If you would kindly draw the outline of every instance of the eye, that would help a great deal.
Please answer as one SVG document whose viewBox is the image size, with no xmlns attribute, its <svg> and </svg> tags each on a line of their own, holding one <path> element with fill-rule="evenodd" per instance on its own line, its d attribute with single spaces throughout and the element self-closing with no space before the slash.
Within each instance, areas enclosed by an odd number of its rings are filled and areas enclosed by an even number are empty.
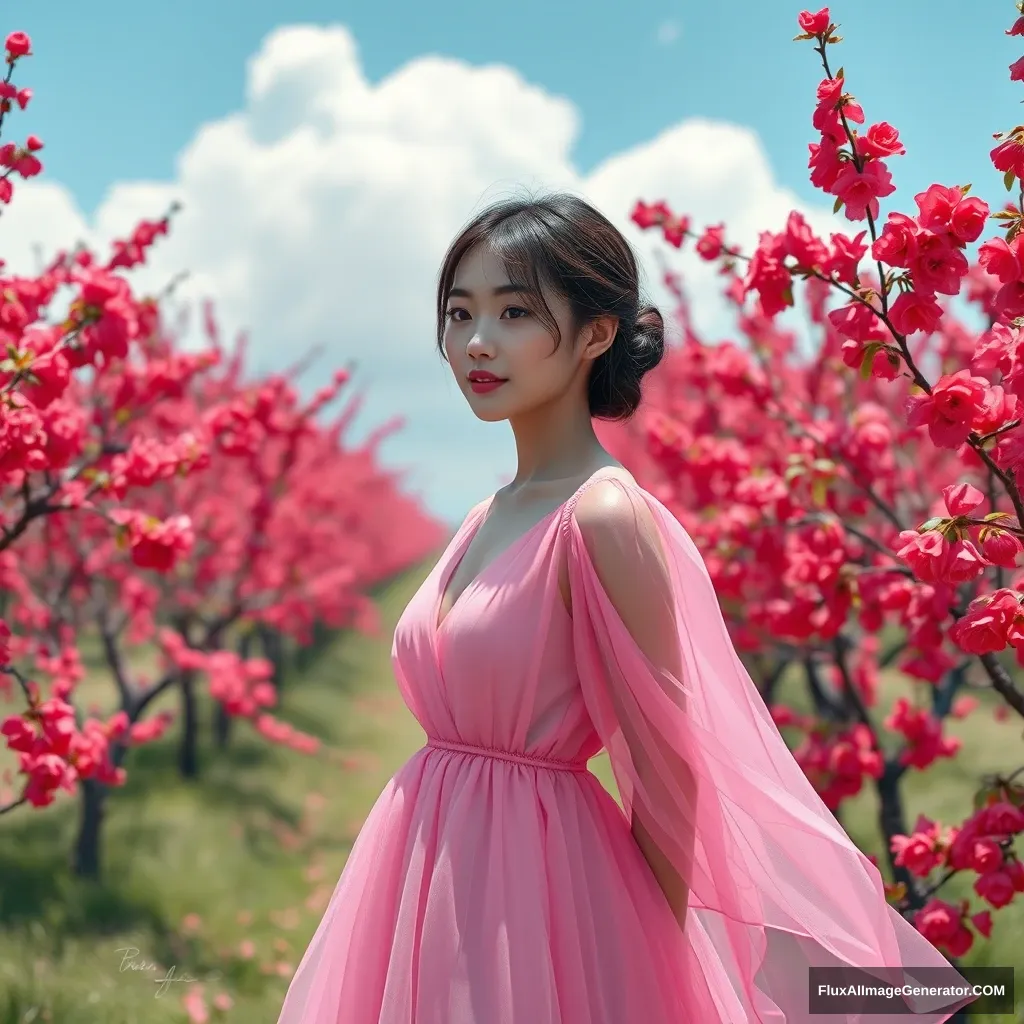
<svg viewBox="0 0 1024 1024">
<path fill-rule="evenodd" d="M 468 311 L 461 307 L 454 307 L 445 312 L 445 321 L 462 322 L 469 318 Z M 521 319 L 522 317 L 531 315 L 529 310 L 522 307 L 509 306 L 502 313 L 516 314 L 520 315 L 510 315 L 510 319 Z M 456 314 L 467 314 L 464 318 Z"/>
</svg>

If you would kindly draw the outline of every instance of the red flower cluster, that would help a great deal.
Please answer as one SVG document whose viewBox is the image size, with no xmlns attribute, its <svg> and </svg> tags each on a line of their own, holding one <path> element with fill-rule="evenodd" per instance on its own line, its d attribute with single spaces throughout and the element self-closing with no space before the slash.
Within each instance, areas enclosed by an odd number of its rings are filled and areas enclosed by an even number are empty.
<svg viewBox="0 0 1024 1024">
<path fill-rule="evenodd" d="M 1018 805 L 997 798 L 973 814 L 961 827 L 945 829 L 923 817 L 919 818 L 912 834 L 895 836 L 891 843 L 896 862 L 917 877 L 925 878 L 937 870 L 971 871 L 977 874 L 974 892 L 994 909 L 1000 909 L 1010 904 L 1018 893 L 1024 893 L 1024 864 L 1010 851 L 1013 839 L 1024 831 L 1024 813 Z M 974 934 L 968 926 L 969 921 L 980 935 L 988 937 L 991 931 L 991 916 L 988 910 L 972 915 L 966 900 L 958 906 L 939 899 L 933 899 L 914 915 L 917 926 L 928 939 L 953 956 L 961 956 L 972 947 Z"/>
<path fill-rule="evenodd" d="M 978 489 L 968 484 L 946 486 L 943 493 L 948 517 L 934 517 L 919 530 L 903 530 L 896 539 L 897 555 L 909 565 L 918 579 L 923 581 L 958 584 L 974 580 L 992 566 L 1015 569 L 1022 546 L 1020 540 L 1001 526 L 1009 517 L 975 521 L 969 515 L 984 502 L 985 498 Z"/>
<path fill-rule="evenodd" d="M 0 176 L 0 204 L 10 204 L 14 191 L 11 175 L 17 174 L 26 179 L 38 175 L 43 169 L 42 164 L 35 154 L 43 147 L 43 142 L 36 135 L 29 135 L 23 147 L 9 142 L 0 146 L 0 166 L 6 170 Z M 31 88 L 19 88 L 10 82 L 10 72 L 5 80 L 0 81 L 0 127 L 6 115 L 12 108 L 12 100 L 24 111 L 32 97 Z M 31 40 L 25 32 L 13 32 L 8 35 L 5 42 L 6 60 L 11 72 L 19 59 L 31 54 Z"/>
<path fill-rule="evenodd" d="M 78 780 L 91 778 L 110 786 L 121 786 L 126 778 L 124 769 L 115 767 L 109 757 L 110 743 L 123 735 L 127 724 L 126 718 L 116 716 L 105 724 L 89 717 L 80 730 L 77 726 L 74 707 L 62 699 L 52 698 L 33 705 L 22 716 L 10 716 L 0 724 L 0 734 L 6 738 L 7 747 L 18 754 L 19 770 L 27 779 L 23 793 L 24 799 L 34 807 L 43 807 L 52 803 L 59 788 L 73 793 Z"/>
</svg>

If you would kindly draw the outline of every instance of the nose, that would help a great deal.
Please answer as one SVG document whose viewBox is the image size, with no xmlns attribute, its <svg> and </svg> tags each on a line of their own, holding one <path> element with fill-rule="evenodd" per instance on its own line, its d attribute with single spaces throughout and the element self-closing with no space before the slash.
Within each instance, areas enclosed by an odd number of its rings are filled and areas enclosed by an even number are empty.
<svg viewBox="0 0 1024 1024">
<path fill-rule="evenodd" d="M 494 355 L 494 346 L 493 341 L 489 339 L 489 333 L 483 327 L 479 327 L 474 331 L 467 344 L 467 354 L 474 358 L 484 357 L 489 358 Z"/>
</svg>

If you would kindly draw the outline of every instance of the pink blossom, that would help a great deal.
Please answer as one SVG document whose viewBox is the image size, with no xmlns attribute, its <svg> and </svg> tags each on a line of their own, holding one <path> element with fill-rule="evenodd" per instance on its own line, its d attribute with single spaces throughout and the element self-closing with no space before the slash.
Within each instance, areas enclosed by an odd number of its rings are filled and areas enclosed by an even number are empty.
<svg viewBox="0 0 1024 1024">
<path fill-rule="evenodd" d="M 942 492 L 945 505 L 947 510 L 951 516 L 965 516 L 979 507 L 985 500 L 984 494 L 968 482 L 946 486 Z"/>
<path fill-rule="evenodd" d="M 970 919 L 975 928 L 983 937 L 988 938 L 991 936 L 992 925 L 991 912 L 987 910 L 972 915 Z"/>
<path fill-rule="evenodd" d="M 1019 132 L 1015 132 L 1008 138 L 995 147 L 990 153 L 990 157 L 996 169 L 1004 173 L 1011 172 L 1017 178 L 1024 176 L 1024 136 Z"/>
<path fill-rule="evenodd" d="M 829 29 L 830 21 L 829 8 L 825 7 L 813 14 L 809 11 L 802 11 L 798 16 L 798 21 L 801 31 L 809 35 L 822 35 Z"/>
<path fill-rule="evenodd" d="M 943 315 L 943 310 L 933 296 L 912 291 L 900 294 L 890 309 L 889 317 L 895 329 L 904 336 L 920 332 L 932 332 L 938 327 Z"/>
<path fill-rule="evenodd" d="M 839 147 L 836 140 L 823 136 L 821 143 L 809 143 L 810 156 L 807 167 L 812 171 L 810 178 L 812 184 L 830 194 L 834 192 L 834 186 L 844 166 L 839 157 Z"/>
<path fill-rule="evenodd" d="M 911 836 L 897 835 L 892 838 L 891 846 L 896 864 L 907 868 L 910 873 L 919 877 L 925 877 L 941 863 L 941 858 L 934 848 L 934 839 L 918 832 Z"/>
<path fill-rule="evenodd" d="M 1013 901 L 1015 894 L 1015 889 L 1012 877 L 1005 870 L 997 870 L 980 875 L 974 885 L 975 892 L 983 899 L 996 909 L 1006 906 Z"/>
<path fill-rule="evenodd" d="M 896 155 L 903 155 L 906 151 L 899 137 L 898 130 L 886 122 L 881 122 L 876 124 L 872 124 L 863 135 L 858 135 L 856 139 L 856 146 L 858 154 L 866 158 L 878 158 Z"/>
<path fill-rule="evenodd" d="M 932 184 L 924 192 L 916 194 L 914 198 L 919 210 L 919 223 L 922 228 L 943 229 L 949 226 L 953 211 L 962 198 L 962 193 L 958 188 Z"/>
<path fill-rule="evenodd" d="M 970 270 L 966 255 L 953 243 L 952 236 L 945 230 L 921 229 L 916 236 L 916 252 L 909 262 L 909 267 L 916 290 L 955 296 L 960 292 L 962 280 Z"/>
<path fill-rule="evenodd" d="M 5 46 L 9 58 L 17 58 L 31 54 L 31 41 L 29 36 L 23 31 L 17 31 L 9 34 L 6 39 Z"/>
<path fill-rule="evenodd" d="M 959 202 L 953 211 L 950 222 L 951 231 L 959 241 L 965 244 L 975 241 L 983 231 L 990 212 L 989 206 L 982 200 L 976 197 L 966 197 Z"/>
<path fill-rule="evenodd" d="M 860 220 L 870 215 L 876 219 L 880 213 L 878 199 L 892 194 L 895 190 L 889 170 L 882 160 L 871 160 L 859 172 L 852 162 L 846 164 L 837 177 L 831 189 L 832 193 L 842 200 L 847 218 L 851 220 Z"/>
<path fill-rule="evenodd" d="M 1018 559 L 1022 549 L 1021 541 L 1013 534 L 1003 530 L 987 530 L 981 543 L 982 554 L 989 563 L 1008 569 L 1014 569 L 1018 567 Z"/>
<path fill-rule="evenodd" d="M 949 542 L 944 535 L 932 529 L 921 533 L 915 530 L 901 531 L 898 537 L 899 546 L 896 551 L 897 556 L 906 562 L 920 581 L 929 582 L 940 579 L 950 561 L 950 547 Z"/>
<path fill-rule="evenodd" d="M 1024 831 L 1024 810 L 1007 801 L 1002 800 L 984 807 L 976 813 L 975 818 L 979 831 L 986 835 L 997 836 L 1011 836 Z"/>
<path fill-rule="evenodd" d="M 950 638 L 966 653 L 977 654 L 992 653 L 1005 649 L 1008 641 L 1007 633 L 1021 611 L 1016 592 L 1004 588 L 972 602 L 966 614 L 950 628 Z"/>
<path fill-rule="evenodd" d="M 828 249 L 822 240 L 816 236 L 804 217 L 797 211 L 792 211 L 787 220 L 783 234 L 783 247 L 785 252 L 796 260 L 798 265 L 805 268 L 820 267 L 828 258 Z"/>
<path fill-rule="evenodd" d="M 979 245 L 978 262 L 987 272 L 998 278 L 1001 283 L 1006 284 L 1019 280 L 1022 275 L 1022 267 L 1019 252 L 1019 243 L 1015 238 L 1014 243 L 1008 244 L 1004 238 L 992 238 Z"/>
<path fill-rule="evenodd" d="M 909 267 L 911 259 L 917 255 L 917 238 L 918 226 L 913 218 L 898 212 L 890 212 L 882 229 L 871 248 L 873 258 L 894 267 Z"/>
<path fill-rule="evenodd" d="M 842 283 L 853 284 L 857 281 L 859 264 L 867 251 L 867 247 L 863 242 L 866 232 L 861 230 L 853 239 L 841 233 L 832 233 L 831 238 L 831 253 L 822 269 L 827 275 L 833 275 Z"/>
<path fill-rule="evenodd" d="M 704 260 L 713 261 L 721 255 L 724 247 L 724 224 L 709 226 L 696 242 L 696 251 Z"/>
<path fill-rule="evenodd" d="M 954 373 L 942 376 L 933 387 L 931 394 L 911 395 L 907 400 L 908 424 L 913 427 L 927 425 L 932 442 L 940 448 L 955 448 L 964 442 L 971 431 L 973 419 L 982 407 L 989 383 L 985 378 L 973 376 L 967 368 Z"/>
<path fill-rule="evenodd" d="M 936 946 L 945 949 L 951 956 L 962 956 L 969 950 L 973 942 L 973 936 L 963 923 L 963 916 L 959 909 L 951 904 L 934 897 L 914 915 L 914 925 L 921 934 Z"/>
</svg>

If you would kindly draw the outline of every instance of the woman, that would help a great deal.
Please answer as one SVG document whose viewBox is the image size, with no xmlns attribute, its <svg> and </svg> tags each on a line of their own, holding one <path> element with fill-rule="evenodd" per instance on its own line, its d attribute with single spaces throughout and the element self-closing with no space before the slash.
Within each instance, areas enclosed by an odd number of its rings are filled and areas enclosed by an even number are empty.
<svg viewBox="0 0 1024 1024">
<path fill-rule="evenodd" d="M 931 968 L 959 978 L 929 943 L 885 903 L 880 874 L 849 840 L 791 757 L 732 646 L 704 562 L 680 524 L 599 445 L 591 418 L 625 419 L 640 403 L 642 378 L 663 356 L 663 318 L 640 300 L 637 262 L 626 240 L 605 217 L 576 196 L 502 201 L 475 218 L 451 245 L 440 272 L 437 340 L 473 413 L 485 421 L 509 420 L 518 448 L 515 479 L 472 510 L 403 614 L 395 632 L 392 658 L 401 693 L 427 734 L 427 743 L 397 772 L 365 822 L 326 912 L 291 984 L 278 1024 L 644 1024 L 861 1020 L 850 1000 L 829 1018 L 809 1015 L 809 967 Z M 587 770 L 587 760 L 607 748 L 626 812 Z M 951 1007 L 921 1014 L 928 1022 L 948 1019 Z"/>
</svg>

